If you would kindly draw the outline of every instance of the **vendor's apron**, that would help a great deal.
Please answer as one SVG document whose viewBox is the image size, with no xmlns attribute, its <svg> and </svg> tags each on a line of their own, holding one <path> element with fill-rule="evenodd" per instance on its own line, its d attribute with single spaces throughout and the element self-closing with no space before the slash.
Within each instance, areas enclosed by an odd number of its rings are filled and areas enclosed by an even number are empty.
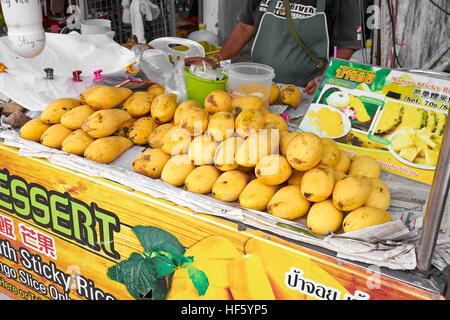
<svg viewBox="0 0 450 320">
<path fill-rule="evenodd" d="M 275 13 L 278 9 L 283 7 L 283 0 L 272 0 L 269 5 L 267 12 L 262 17 L 254 42 L 252 49 L 252 57 L 254 62 L 265 64 L 274 68 L 276 76 L 274 81 L 278 83 L 293 84 L 303 87 L 311 80 L 318 76 L 321 72 L 302 48 L 290 31 L 285 17 L 277 16 Z M 307 47 L 320 58 L 326 61 L 329 61 L 329 42 L 327 22 L 325 11 L 325 0 L 317 0 L 317 12 L 314 16 L 300 19 L 293 17 L 293 21 L 298 33 Z"/>
</svg>

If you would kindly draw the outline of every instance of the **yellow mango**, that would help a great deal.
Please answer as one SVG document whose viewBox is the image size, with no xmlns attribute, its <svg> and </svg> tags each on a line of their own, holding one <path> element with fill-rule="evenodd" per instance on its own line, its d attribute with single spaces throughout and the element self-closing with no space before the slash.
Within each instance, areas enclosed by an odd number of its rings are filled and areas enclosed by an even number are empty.
<svg viewBox="0 0 450 320">
<path fill-rule="evenodd" d="M 336 183 L 333 192 L 333 197 L 332 195 L 333 202 L 337 209 L 344 211 L 352 211 L 357 209 L 363 206 L 369 198 L 371 190 L 371 182 L 369 178 L 362 176 L 349 176 Z"/>
<path fill-rule="evenodd" d="M 331 232 L 334 233 L 338 231 L 341 228 L 344 216 L 343 212 L 336 208 L 331 200 L 327 200 L 313 204 L 308 214 L 307 219 L 307 225 L 310 230 L 316 234 L 325 235 Z"/>
<path fill-rule="evenodd" d="M 242 112 L 236 117 L 235 122 L 235 127 L 236 133 L 240 136 L 245 138 L 253 134 L 258 132 L 259 130 L 264 128 L 265 120 L 264 116 L 261 112 L 253 110 L 247 110 Z"/>
<path fill-rule="evenodd" d="M 55 124 L 48 128 L 42 135 L 40 140 L 41 144 L 50 148 L 59 149 L 61 149 L 62 145 L 62 143 L 73 131 L 67 128 L 60 124 Z"/>
<path fill-rule="evenodd" d="M 322 161 L 324 149 L 321 139 L 317 135 L 310 133 L 306 132 L 298 135 L 293 138 L 289 144 L 288 148 L 286 152 L 286 157 L 293 168 L 299 171 L 306 171 L 315 167 Z"/>
<path fill-rule="evenodd" d="M 339 161 L 334 167 L 335 171 L 339 171 L 344 173 L 347 174 L 350 167 L 351 162 L 351 158 L 349 156 L 345 151 L 341 150 L 340 149 L 340 154 Z"/>
<path fill-rule="evenodd" d="M 217 199 L 228 202 L 233 202 L 238 200 L 241 193 L 247 184 L 249 180 L 248 174 L 235 170 L 232 171 L 224 172 L 215 182 L 212 189 L 212 195 Z"/>
<path fill-rule="evenodd" d="M 268 155 L 274 154 L 278 148 L 278 137 L 263 131 L 260 131 L 249 136 L 238 148 L 236 152 L 235 159 L 236 163 L 241 166 L 248 167 L 255 167 L 260 159 Z"/>
<path fill-rule="evenodd" d="M 241 193 L 239 197 L 239 202 L 241 207 L 249 209 L 260 211 L 265 211 L 270 201 L 276 192 L 277 190 L 277 186 L 270 186 L 265 184 L 259 179 L 255 179 L 248 183 Z"/>
<path fill-rule="evenodd" d="M 127 137 L 128 133 L 128 132 L 134 123 L 138 119 L 132 118 L 131 119 L 122 124 L 113 134 L 114 136 L 118 136 Z"/>
<path fill-rule="evenodd" d="M 214 163 L 214 159 L 216 148 L 216 144 L 212 138 L 206 135 L 201 135 L 194 138 L 191 143 L 188 150 L 188 155 L 191 163 L 197 166 L 213 164 Z"/>
<path fill-rule="evenodd" d="M 183 186 L 187 177 L 195 168 L 191 163 L 187 155 L 176 155 L 171 158 L 165 165 L 161 173 L 161 179 L 165 182 L 169 184 L 174 186 L 179 187 Z"/>
<path fill-rule="evenodd" d="M 152 102 L 151 107 L 151 117 L 159 123 L 166 123 L 171 121 L 174 117 L 175 112 L 177 107 L 177 96 L 174 94 L 170 94 L 166 93 L 156 97 Z"/>
<path fill-rule="evenodd" d="M 121 88 L 104 85 L 96 85 L 83 91 L 80 95 L 80 100 L 85 104 L 89 105 L 95 109 L 111 109 L 117 106 L 125 101 L 133 92 L 133 91 L 127 88 Z"/>
<path fill-rule="evenodd" d="M 280 87 L 274 83 L 273 83 L 271 87 L 271 89 L 269 99 L 269 104 L 272 105 L 276 103 L 279 100 L 281 93 Z"/>
<path fill-rule="evenodd" d="M 214 158 L 214 163 L 217 168 L 222 171 L 230 171 L 238 169 L 240 165 L 236 163 L 235 159 L 235 155 L 239 147 L 245 140 L 241 137 L 235 136 L 236 137 L 231 137 L 220 143 L 216 150 Z"/>
<path fill-rule="evenodd" d="M 150 147 L 155 149 L 157 148 L 161 148 L 163 144 L 165 135 L 175 126 L 171 123 L 168 123 L 160 125 L 151 132 L 149 137 L 148 139 L 148 143 Z"/>
<path fill-rule="evenodd" d="M 125 111 L 120 109 L 107 109 L 97 111 L 87 118 L 85 122 L 82 124 L 82 128 L 87 134 L 93 138 L 100 138 L 109 136 L 116 132 L 123 124 L 131 119 L 131 115 Z"/>
<path fill-rule="evenodd" d="M 213 91 L 205 98 L 204 105 L 209 114 L 214 115 L 215 113 L 222 112 L 231 112 L 232 110 L 232 100 L 228 93 L 224 91 L 220 90 L 217 90 Z"/>
<path fill-rule="evenodd" d="M 291 220 L 295 220 L 305 216 L 308 212 L 311 206 L 311 202 L 304 198 L 301 191 L 301 187 L 296 185 L 292 185 L 283 188 L 277 191 L 270 201 L 267 208 L 269 214 L 282 219 Z"/>
<path fill-rule="evenodd" d="M 301 134 L 300 132 L 295 131 L 287 134 L 283 134 L 281 135 L 280 148 L 280 154 L 284 156 L 286 156 L 287 150 L 290 143 L 293 139 Z"/>
<path fill-rule="evenodd" d="M 334 173 L 334 169 L 323 165 L 320 165 L 316 167 L 307 171 L 304 175 L 302 179 L 301 186 L 301 191 L 304 197 L 308 200 L 312 202 L 319 202 L 323 201 L 327 199 L 332 195 L 335 183 Z"/>
<path fill-rule="evenodd" d="M 191 136 L 196 136 L 204 133 L 208 126 L 209 116 L 208 112 L 204 109 L 197 107 L 191 107 L 186 110 L 180 114 L 180 118 L 178 126 L 185 129 L 189 132 Z"/>
<path fill-rule="evenodd" d="M 149 114 L 151 110 L 151 106 L 154 99 L 154 96 L 146 92 L 136 92 L 126 99 L 121 108 L 129 113 L 133 117 L 137 118 L 145 116 Z"/>
<path fill-rule="evenodd" d="M 302 171 L 293 170 L 293 172 L 291 176 L 287 181 L 288 185 L 296 185 L 301 186 L 301 184 L 304 174 L 306 173 Z"/>
<path fill-rule="evenodd" d="M 183 112 L 191 108 L 201 108 L 201 107 L 196 101 L 192 100 L 188 100 L 177 106 L 174 116 L 174 123 L 177 127 L 180 124 L 181 120 L 181 116 Z"/>
<path fill-rule="evenodd" d="M 166 153 L 172 155 L 184 154 L 187 153 L 192 140 L 190 133 L 186 130 L 182 128 L 176 127 L 171 127 L 164 136 L 161 149 Z"/>
<path fill-rule="evenodd" d="M 186 190 L 194 193 L 201 194 L 207 194 L 211 193 L 213 188 L 214 184 L 220 175 L 220 171 L 216 167 L 212 165 L 203 165 L 196 168 L 191 172 L 189 174 L 186 178 L 185 183 Z"/>
<path fill-rule="evenodd" d="M 375 178 L 371 178 L 372 184 L 370 194 L 368 199 L 364 205 L 371 207 L 378 208 L 385 211 L 390 207 L 391 197 L 389 189 L 387 185 L 381 179 Z"/>
<path fill-rule="evenodd" d="M 56 124 L 60 123 L 61 118 L 64 114 L 78 106 L 82 104 L 80 100 L 69 98 L 62 98 L 54 101 L 49 104 L 43 111 L 40 116 L 40 118 L 44 123 L 52 125 L 52 124 Z"/>
<path fill-rule="evenodd" d="M 264 104 L 262 99 L 256 96 L 241 96 L 243 97 L 234 98 L 232 101 L 233 115 L 236 116 L 240 114 L 241 112 L 249 110 L 261 110 L 264 108 Z"/>
<path fill-rule="evenodd" d="M 62 115 L 62 116 L 59 122 L 67 128 L 72 130 L 76 130 L 81 128 L 85 120 L 96 111 L 89 106 L 87 105 L 82 105 L 77 107 L 76 107 Z"/>
<path fill-rule="evenodd" d="M 163 169 L 166 163 L 170 160 L 170 156 L 159 149 L 147 149 L 138 156 L 133 162 L 133 170 L 136 172 L 155 179 L 160 178 Z"/>
<path fill-rule="evenodd" d="M 390 214 L 383 210 L 376 208 L 364 206 L 348 214 L 345 218 L 343 222 L 343 228 L 345 233 L 361 230 L 372 226 L 381 225 L 392 221 Z"/>
<path fill-rule="evenodd" d="M 132 141 L 124 137 L 116 136 L 106 137 L 97 139 L 90 144 L 85 151 L 84 157 L 88 159 L 97 162 L 107 164 L 113 162 L 133 145 Z"/>
<path fill-rule="evenodd" d="M 289 85 L 286 85 L 281 88 L 280 97 L 282 103 L 288 105 L 293 108 L 297 108 L 299 105 L 302 99 L 302 95 L 300 91 L 297 86 L 288 84 Z"/>
<path fill-rule="evenodd" d="M 270 185 L 280 185 L 288 180 L 292 173 L 292 169 L 285 157 L 275 154 L 263 157 L 259 160 L 256 166 L 255 171 L 256 176 L 264 183 Z"/>
<path fill-rule="evenodd" d="M 157 84 L 153 84 L 147 88 L 147 92 L 156 98 L 156 97 L 161 95 L 165 93 L 165 87 L 161 85 Z"/>
<path fill-rule="evenodd" d="M 78 129 L 66 137 L 63 141 L 61 150 L 68 153 L 74 154 L 80 156 L 84 156 L 85 151 L 90 144 L 95 140 L 82 130 Z"/>
<path fill-rule="evenodd" d="M 289 129 L 288 124 L 284 118 L 277 114 L 268 112 L 269 113 L 265 113 L 264 117 L 265 119 L 265 123 L 264 127 L 267 129 L 276 129 L 282 131 L 288 131 Z"/>
<path fill-rule="evenodd" d="M 212 137 L 216 141 L 221 141 L 225 140 L 233 135 L 235 126 L 235 120 L 231 113 L 227 112 L 219 112 L 212 115 L 209 120 L 206 132 L 206 134 Z"/>
<path fill-rule="evenodd" d="M 275 296 L 270 282 L 262 261 L 258 255 L 252 254 L 230 261 L 229 266 L 229 278 L 230 290 L 234 299 L 237 300 L 275 300 Z"/>
<path fill-rule="evenodd" d="M 334 140 L 327 138 L 322 138 L 323 151 L 323 155 L 321 163 L 322 164 L 330 167 L 333 168 L 339 163 L 341 155 L 341 151 L 338 146 L 338 145 Z"/>
<path fill-rule="evenodd" d="M 349 170 L 349 175 L 359 175 L 364 176 L 370 178 L 379 178 L 381 175 L 381 168 L 377 160 L 371 157 L 367 156 L 356 156 L 351 163 Z"/>
<path fill-rule="evenodd" d="M 23 126 L 21 127 L 20 132 L 20 137 L 24 139 L 34 141 L 39 143 L 42 136 L 42 135 L 51 125 L 44 123 L 40 118 L 36 118 L 29 121 Z"/>
<path fill-rule="evenodd" d="M 151 117 L 142 117 L 135 121 L 128 131 L 127 136 L 134 144 L 139 145 L 143 145 L 147 144 L 150 136 L 153 130 L 157 128 L 159 124 Z"/>
</svg>

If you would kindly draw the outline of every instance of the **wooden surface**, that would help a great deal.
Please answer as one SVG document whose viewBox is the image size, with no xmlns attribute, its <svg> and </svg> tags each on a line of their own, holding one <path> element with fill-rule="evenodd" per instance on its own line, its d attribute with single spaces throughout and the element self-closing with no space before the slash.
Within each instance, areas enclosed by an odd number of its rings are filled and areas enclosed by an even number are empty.
<svg viewBox="0 0 450 320">
<path fill-rule="evenodd" d="M 449 61 L 450 49 L 450 17 L 437 8 L 428 1 L 420 0 L 392 0 L 396 8 L 394 12 L 396 24 L 396 35 L 397 49 L 399 60 L 403 68 L 424 69 L 435 69 L 439 67 L 443 68 L 442 63 Z M 383 67 L 392 67 L 392 40 L 391 23 L 386 0 L 381 0 L 382 7 L 381 28 L 381 62 Z M 450 2 L 447 0 L 435 0 L 436 3 L 442 7 L 450 11 Z"/>
</svg>

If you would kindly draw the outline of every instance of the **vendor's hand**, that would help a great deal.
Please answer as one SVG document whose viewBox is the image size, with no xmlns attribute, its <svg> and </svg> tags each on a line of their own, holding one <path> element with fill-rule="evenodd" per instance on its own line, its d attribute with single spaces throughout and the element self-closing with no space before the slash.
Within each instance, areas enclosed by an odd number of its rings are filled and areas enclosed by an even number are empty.
<svg viewBox="0 0 450 320">
<path fill-rule="evenodd" d="M 317 90 L 319 88 L 320 82 L 322 78 L 322 76 L 318 76 L 309 82 L 308 83 L 304 89 L 303 92 L 309 94 L 314 94 Z"/>
<path fill-rule="evenodd" d="M 193 57 L 189 58 L 186 58 L 185 61 L 185 65 L 188 66 L 194 65 L 198 66 L 202 66 L 205 64 L 210 67 L 215 67 L 215 62 L 213 59 L 200 57 Z"/>
</svg>

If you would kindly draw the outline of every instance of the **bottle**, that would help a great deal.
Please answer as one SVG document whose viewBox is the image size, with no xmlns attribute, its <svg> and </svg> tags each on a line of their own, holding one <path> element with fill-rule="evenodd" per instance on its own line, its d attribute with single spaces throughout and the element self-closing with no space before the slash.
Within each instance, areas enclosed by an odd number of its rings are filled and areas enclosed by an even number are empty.
<svg viewBox="0 0 450 320">
<path fill-rule="evenodd" d="M 42 9 L 40 0 L 2 0 L 1 2 L 4 19 L 8 29 L 8 37 L 11 48 L 17 54 L 25 58 L 31 58 L 35 57 L 41 53 L 45 46 L 45 32 L 43 28 Z"/>
<path fill-rule="evenodd" d="M 213 32 L 207 30 L 207 25 L 205 24 L 200 24 L 199 26 L 199 30 L 193 32 L 189 34 L 188 39 L 193 40 L 197 42 L 205 41 L 214 45 L 218 46 L 219 40 L 217 35 Z"/>
</svg>

